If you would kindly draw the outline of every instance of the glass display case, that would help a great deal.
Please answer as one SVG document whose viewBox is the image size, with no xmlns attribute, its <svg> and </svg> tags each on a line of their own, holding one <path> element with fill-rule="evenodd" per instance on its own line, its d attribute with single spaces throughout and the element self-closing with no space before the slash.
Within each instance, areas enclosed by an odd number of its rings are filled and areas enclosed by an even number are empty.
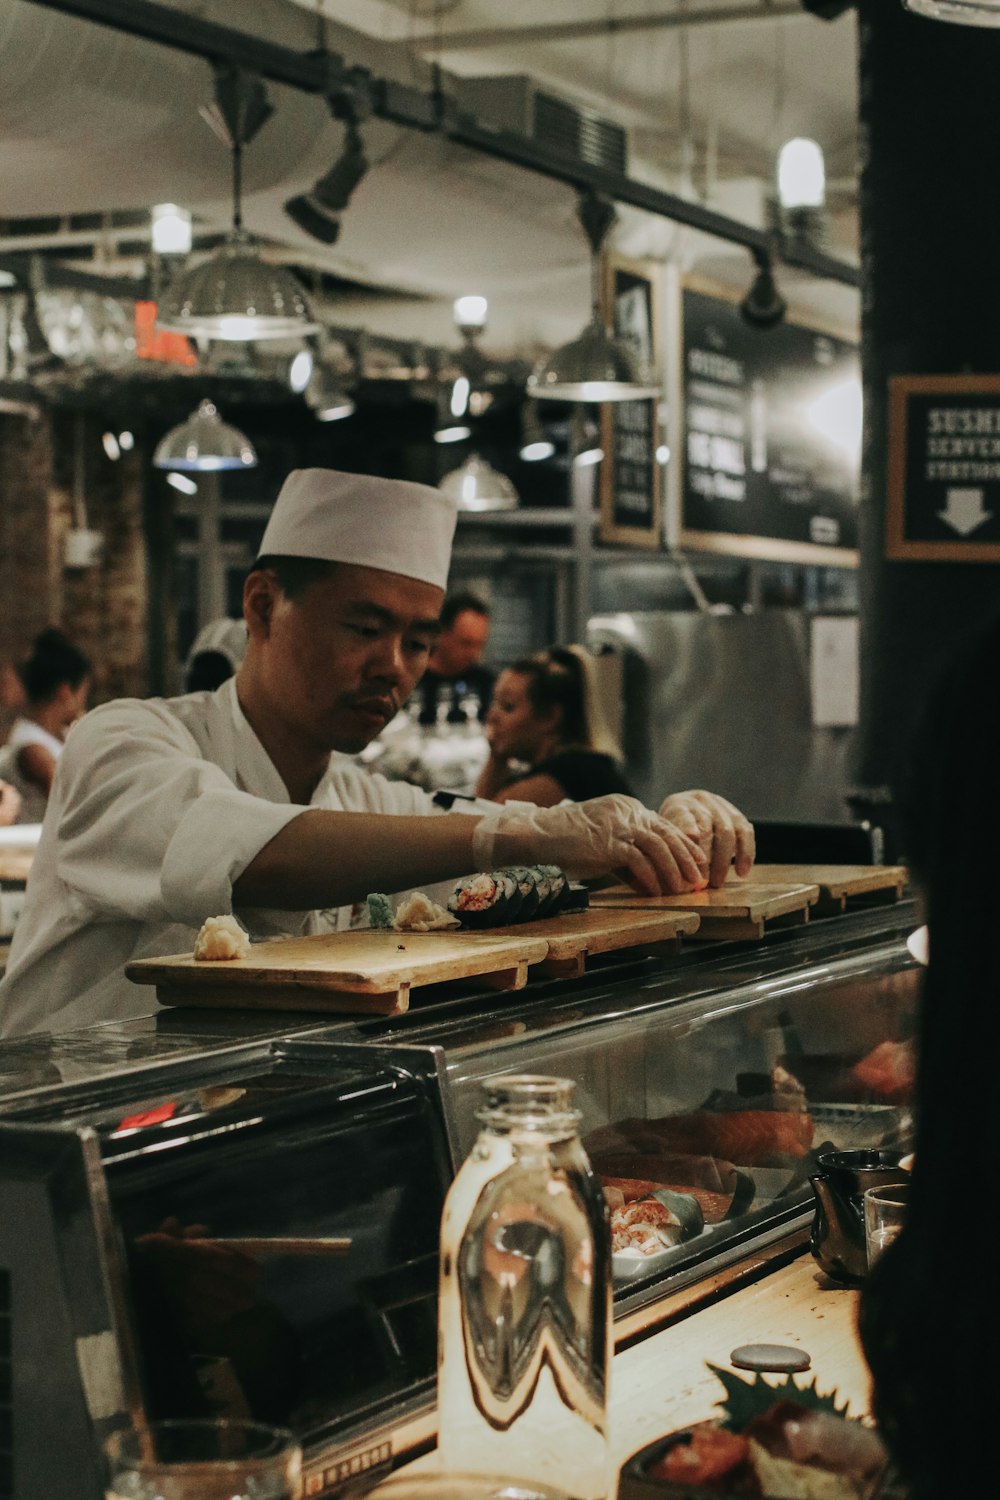
<svg viewBox="0 0 1000 1500">
<path fill-rule="evenodd" d="M 358 1020 L 162 1011 L 155 1018 L 8 1044 L 0 1071 L 0 1328 L 10 1353 L 0 1356 L 0 1497 L 97 1500 L 99 1439 L 122 1422 L 197 1412 L 244 1413 L 289 1423 L 304 1439 L 309 1495 L 322 1495 L 433 1440 L 438 1221 L 449 1180 L 475 1139 L 482 1080 L 504 1071 L 554 1074 L 574 1080 L 581 1134 L 611 1206 L 616 1327 L 622 1337 L 655 1322 L 665 1299 L 738 1268 L 763 1247 L 796 1238 L 799 1254 L 813 1210 L 809 1174 L 823 1147 L 909 1145 L 913 1023 L 921 973 L 905 942 L 919 920 L 910 901 L 773 932 L 761 943 L 693 945 L 681 955 L 612 958 L 575 980 L 552 980 L 507 993 L 456 988 L 399 1017 Z"/>
</svg>

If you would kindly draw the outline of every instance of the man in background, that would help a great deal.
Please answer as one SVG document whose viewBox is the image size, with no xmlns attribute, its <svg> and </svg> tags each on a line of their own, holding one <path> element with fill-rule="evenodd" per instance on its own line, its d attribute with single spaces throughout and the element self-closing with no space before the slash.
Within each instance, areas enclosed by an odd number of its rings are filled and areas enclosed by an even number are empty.
<svg viewBox="0 0 1000 1500">
<path fill-rule="evenodd" d="M 473 592 L 454 592 L 446 598 L 440 616 L 440 630 L 429 658 L 427 668 L 415 691 L 421 704 L 420 724 L 433 725 L 439 719 L 439 705 L 447 704 L 447 721 L 462 722 L 468 718 L 467 705 L 475 704 L 475 718 L 484 721 L 493 689 L 494 673 L 480 664 L 490 629 L 489 609 Z"/>
</svg>

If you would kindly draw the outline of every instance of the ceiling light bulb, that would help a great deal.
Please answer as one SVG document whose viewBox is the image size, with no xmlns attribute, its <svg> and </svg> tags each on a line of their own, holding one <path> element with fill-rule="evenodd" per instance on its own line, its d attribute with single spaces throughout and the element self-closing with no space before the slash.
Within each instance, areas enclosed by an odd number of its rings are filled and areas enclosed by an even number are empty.
<svg viewBox="0 0 1000 1500">
<path fill-rule="evenodd" d="M 118 435 L 118 444 L 122 452 L 131 451 L 135 445 L 135 441 L 133 433 L 128 430 L 123 430 Z"/>
<path fill-rule="evenodd" d="M 152 245 L 154 252 L 160 255 L 185 255 L 191 252 L 192 244 L 192 214 L 173 203 L 162 203 L 153 206 L 151 211 Z"/>
<path fill-rule="evenodd" d="M 169 471 L 165 477 L 167 483 L 180 492 L 186 495 L 195 495 L 198 491 L 197 483 L 185 474 L 175 471 Z"/>
<path fill-rule="evenodd" d="M 485 326 L 488 309 L 488 302 L 485 297 L 477 295 L 466 295 L 455 299 L 453 306 L 453 315 L 456 326 L 460 328 L 481 329 Z"/>
<path fill-rule="evenodd" d="M 105 431 L 102 436 L 102 445 L 106 455 L 111 461 L 117 461 L 121 456 L 121 449 L 117 438 L 111 431 Z"/>
<path fill-rule="evenodd" d="M 815 141 L 804 138 L 794 138 L 785 142 L 779 152 L 777 169 L 779 202 L 784 209 L 821 208 L 825 201 L 825 169 L 822 149 Z"/>
<path fill-rule="evenodd" d="M 996 28 L 1000 27 L 1000 0 L 903 0 L 904 8 L 927 17 L 960 24 Z"/>
<path fill-rule="evenodd" d="M 602 461 L 604 456 L 603 451 L 598 445 L 584 450 L 577 454 L 573 459 L 574 466 L 579 467 L 585 467 L 595 465 Z"/>
<path fill-rule="evenodd" d="M 471 436 L 471 428 L 464 424 L 457 424 L 437 429 L 434 434 L 434 441 L 443 444 L 461 441 Z"/>
<path fill-rule="evenodd" d="M 309 349 L 302 349 L 295 355 L 290 364 L 288 377 L 291 390 L 297 394 L 304 392 L 312 376 L 314 360 L 313 355 Z"/>
<path fill-rule="evenodd" d="M 17 278 L 11 271 L 4 269 L 0 269 L 0 288 L 7 288 L 17 284 Z"/>
<path fill-rule="evenodd" d="M 527 443 L 519 451 L 519 457 L 526 462 L 536 462 L 543 461 L 554 456 L 556 450 L 555 445 L 550 439 L 538 439 Z"/>
<path fill-rule="evenodd" d="M 452 415 L 458 418 L 464 415 L 468 409 L 471 387 L 470 382 L 466 376 L 459 376 L 455 381 L 452 389 L 450 401 L 450 410 Z"/>
</svg>

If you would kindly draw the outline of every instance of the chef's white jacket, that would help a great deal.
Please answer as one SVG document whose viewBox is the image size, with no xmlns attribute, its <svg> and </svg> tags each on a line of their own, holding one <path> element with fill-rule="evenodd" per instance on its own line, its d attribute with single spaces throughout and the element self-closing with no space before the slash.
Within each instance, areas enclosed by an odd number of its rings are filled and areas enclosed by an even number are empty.
<svg viewBox="0 0 1000 1500">
<path fill-rule="evenodd" d="M 233 678 L 213 693 L 196 693 L 173 699 L 122 700 L 94 709 L 72 729 L 61 756 L 0 994 L 0 1035 L 11 1036 L 46 1030 L 57 1031 L 150 1013 L 156 1006 L 153 989 L 124 978 L 124 964 L 134 959 L 190 950 L 205 918 L 233 911 L 232 885 L 263 847 L 304 808 L 290 802 L 286 786 L 240 709 Z M 335 754 L 309 805 L 341 811 L 422 814 L 440 811 L 429 794 L 406 783 L 386 780 Z M 237 913 L 254 936 L 293 935 L 348 926 L 351 908 L 307 913 L 256 909 Z"/>
</svg>

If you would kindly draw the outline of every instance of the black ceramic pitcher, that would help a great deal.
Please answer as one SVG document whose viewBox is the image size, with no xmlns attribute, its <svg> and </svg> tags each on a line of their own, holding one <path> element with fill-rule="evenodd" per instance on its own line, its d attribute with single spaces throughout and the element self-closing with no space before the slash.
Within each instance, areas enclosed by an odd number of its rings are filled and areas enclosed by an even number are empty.
<svg viewBox="0 0 1000 1500">
<path fill-rule="evenodd" d="M 870 1187 L 882 1187 L 908 1182 L 911 1174 L 899 1165 L 906 1153 L 897 1150 L 857 1149 L 822 1153 L 816 1158 L 820 1171 L 810 1177 L 816 1199 L 816 1210 L 810 1237 L 810 1247 L 813 1255 L 830 1278 L 842 1284 L 859 1286 L 867 1272 L 863 1193 Z"/>
</svg>

